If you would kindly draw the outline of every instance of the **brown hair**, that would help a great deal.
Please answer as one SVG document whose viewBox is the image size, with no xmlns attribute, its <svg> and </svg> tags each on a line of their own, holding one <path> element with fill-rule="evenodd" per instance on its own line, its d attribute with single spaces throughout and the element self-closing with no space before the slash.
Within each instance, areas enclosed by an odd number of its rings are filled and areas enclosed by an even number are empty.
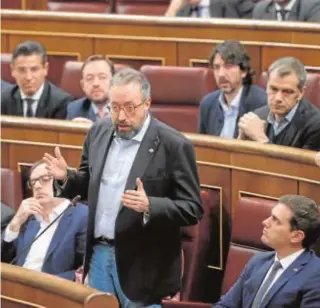
<svg viewBox="0 0 320 308">
<path fill-rule="evenodd" d="M 115 70 L 113 62 L 107 57 L 102 55 L 92 55 L 88 57 L 84 62 L 81 69 L 81 73 L 82 73 L 86 65 L 91 62 L 98 61 L 105 61 L 109 66 L 111 73 L 112 77 L 115 73 Z"/>
<path fill-rule="evenodd" d="M 292 218 L 290 222 L 291 228 L 293 230 L 299 230 L 304 231 L 305 237 L 301 245 L 305 248 L 309 248 L 317 239 L 320 235 L 320 209 L 314 200 L 308 198 L 300 195 L 286 195 L 279 198 L 279 203 L 283 204 L 289 208 L 292 212 Z"/>
</svg>

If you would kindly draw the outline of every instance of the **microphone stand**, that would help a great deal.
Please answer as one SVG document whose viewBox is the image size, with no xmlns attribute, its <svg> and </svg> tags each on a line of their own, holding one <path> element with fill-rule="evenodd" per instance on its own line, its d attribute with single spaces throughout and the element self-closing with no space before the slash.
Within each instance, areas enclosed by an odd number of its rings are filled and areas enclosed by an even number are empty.
<svg viewBox="0 0 320 308">
<path fill-rule="evenodd" d="M 36 241 L 60 218 L 61 218 L 68 209 L 72 206 L 72 207 L 75 206 L 78 201 L 80 201 L 81 197 L 82 196 L 78 195 L 73 199 L 71 201 L 65 210 L 58 215 L 48 226 L 44 229 L 32 240 L 30 244 L 29 244 L 24 247 L 23 248 L 19 255 L 17 255 L 13 258 L 9 264 L 14 264 L 24 252 L 30 248 L 33 244 Z"/>
</svg>

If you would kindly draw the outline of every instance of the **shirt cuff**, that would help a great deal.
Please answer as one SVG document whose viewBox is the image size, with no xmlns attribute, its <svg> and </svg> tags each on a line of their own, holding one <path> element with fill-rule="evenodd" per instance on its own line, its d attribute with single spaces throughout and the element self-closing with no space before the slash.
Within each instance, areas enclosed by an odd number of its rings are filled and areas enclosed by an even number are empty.
<svg viewBox="0 0 320 308">
<path fill-rule="evenodd" d="M 5 230 L 4 237 L 4 241 L 7 242 L 11 242 L 15 240 L 15 238 L 16 240 L 19 234 L 19 231 L 17 232 L 10 230 L 9 226 L 9 224 Z"/>
</svg>

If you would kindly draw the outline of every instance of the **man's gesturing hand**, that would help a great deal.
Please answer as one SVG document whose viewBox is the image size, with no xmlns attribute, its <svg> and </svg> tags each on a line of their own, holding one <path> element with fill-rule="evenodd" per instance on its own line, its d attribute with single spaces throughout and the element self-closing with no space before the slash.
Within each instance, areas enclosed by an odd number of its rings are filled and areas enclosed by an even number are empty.
<svg viewBox="0 0 320 308">
<path fill-rule="evenodd" d="M 148 212 L 149 210 L 149 200 L 144 189 L 142 181 L 141 181 L 138 177 L 136 181 L 137 189 L 138 190 L 126 190 L 124 194 L 123 194 L 121 198 L 121 203 L 122 201 L 123 205 L 134 210 L 138 212 Z"/>
<path fill-rule="evenodd" d="M 62 180 L 66 178 L 67 174 L 67 164 L 65 160 L 61 154 L 59 147 L 55 147 L 54 153 L 55 157 L 48 153 L 45 153 L 43 159 L 45 161 L 46 165 L 46 169 L 48 170 L 49 174 L 53 176 L 54 178 L 58 180 Z"/>
</svg>

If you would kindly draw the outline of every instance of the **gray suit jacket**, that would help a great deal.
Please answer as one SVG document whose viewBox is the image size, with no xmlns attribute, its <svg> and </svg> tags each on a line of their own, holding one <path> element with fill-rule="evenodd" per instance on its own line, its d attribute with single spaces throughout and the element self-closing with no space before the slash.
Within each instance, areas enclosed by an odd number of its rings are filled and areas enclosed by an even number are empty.
<svg viewBox="0 0 320 308">
<path fill-rule="evenodd" d="M 320 22 L 320 0 L 296 0 L 296 1 L 288 17 L 288 20 L 293 21 L 301 21 L 316 22 Z M 276 10 L 275 5 L 273 0 L 262 0 L 256 4 L 253 13 L 253 19 L 277 20 L 276 14 Z"/>
<path fill-rule="evenodd" d="M 213 18 L 225 17 L 226 18 L 248 18 L 248 19 L 252 17 L 252 13 L 254 6 L 252 0 L 210 0 L 210 6 L 209 8 L 210 12 L 210 16 Z M 186 4 L 177 12 L 176 16 L 183 17 L 189 17 L 192 12 L 192 7 L 190 4 Z"/>
</svg>

